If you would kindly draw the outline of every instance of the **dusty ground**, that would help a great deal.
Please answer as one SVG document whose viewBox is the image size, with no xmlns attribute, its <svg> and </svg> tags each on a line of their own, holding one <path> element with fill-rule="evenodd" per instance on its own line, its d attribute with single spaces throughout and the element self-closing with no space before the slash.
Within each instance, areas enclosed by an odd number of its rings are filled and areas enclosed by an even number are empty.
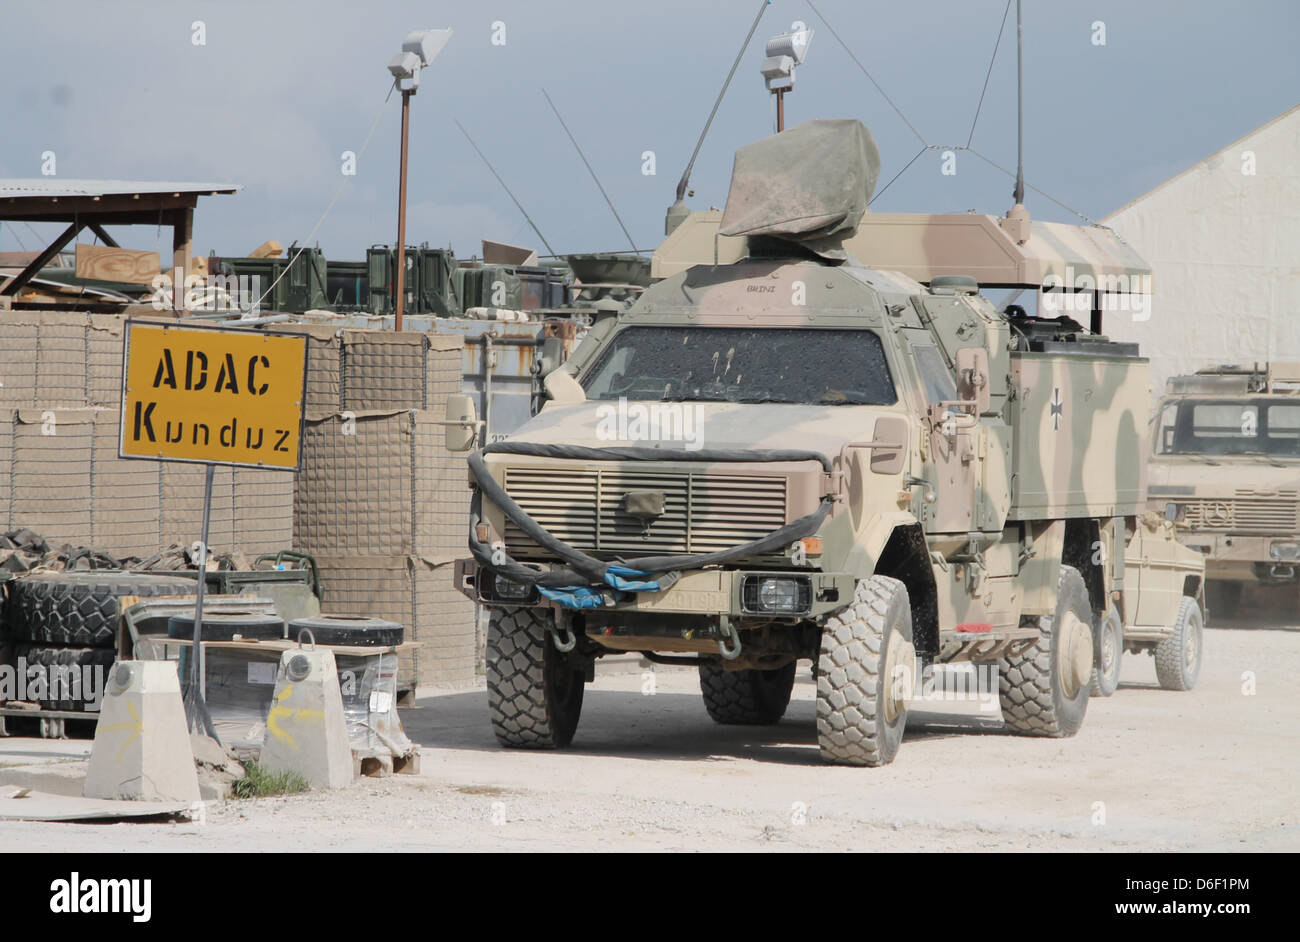
<svg viewBox="0 0 1300 942">
<path fill-rule="evenodd" d="M 643 695 L 644 676 L 638 669 L 603 675 L 589 689 L 577 740 L 567 752 L 535 753 L 498 749 L 487 724 L 485 690 L 432 693 L 404 715 L 409 735 L 424 747 L 421 775 L 367 780 L 329 795 L 231 802 L 208 809 L 206 823 L 64 824 L 0 823 L 0 845 L 7 850 L 600 850 L 1270 850 L 1300 850 L 1300 628 L 1207 630 L 1205 663 L 1197 690 L 1184 694 L 1159 690 L 1150 657 L 1126 655 L 1121 689 L 1112 699 L 1093 700 L 1080 735 L 1060 742 L 1001 734 L 996 717 L 915 715 L 895 764 L 878 770 L 824 767 L 817 758 L 812 683 L 803 664 L 787 719 L 773 729 L 715 727 L 704 712 L 693 671 L 658 668 L 654 695 Z M 24 750 L 20 740 L 0 740 L 0 780 Z M 1255 694 L 1243 693 L 1246 672 L 1254 672 Z"/>
</svg>

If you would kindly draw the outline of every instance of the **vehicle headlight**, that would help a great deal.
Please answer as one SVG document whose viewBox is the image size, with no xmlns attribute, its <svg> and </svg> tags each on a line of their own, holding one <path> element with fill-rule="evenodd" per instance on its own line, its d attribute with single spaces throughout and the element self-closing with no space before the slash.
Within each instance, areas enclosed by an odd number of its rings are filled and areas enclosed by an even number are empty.
<svg viewBox="0 0 1300 942">
<path fill-rule="evenodd" d="M 493 592 L 495 598 L 503 600 L 524 600 L 529 598 L 532 593 L 533 587 L 527 584 L 516 582 L 498 574 L 494 577 Z"/>
<path fill-rule="evenodd" d="M 1277 542 L 1270 545 L 1270 556 L 1275 559 L 1300 559 L 1300 543 L 1294 542 Z"/>
<path fill-rule="evenodd" d="M 1178 522 L 1185 516 L 1185 506 L 1173 502 L 1165 503 L 1164 513 L 1165 519 L 1172 522 Z"/>
<path fill-rule="evenodd" d="M 746 611 L 791 615 L 807 614 L 811 607 L 811 583 L 807 576 L 793 575 L 750 575 L 745 578 L 742 588 L 743 606 Z"/>
</svg>

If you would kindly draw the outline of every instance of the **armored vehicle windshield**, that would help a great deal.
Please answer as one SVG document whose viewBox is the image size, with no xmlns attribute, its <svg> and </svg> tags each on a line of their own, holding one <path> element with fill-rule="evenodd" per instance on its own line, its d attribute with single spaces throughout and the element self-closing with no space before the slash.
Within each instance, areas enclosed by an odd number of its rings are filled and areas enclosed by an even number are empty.
<svg viewBox="0 0 1300 942">
<path fill-rule="evenodd" d="M 1155 441 L 1155 454 L 1160 455 L 1186 454 L 1218 456 L 1241 455 L 1262 455 L 1279 458 L 1300 459 L 1300 402 L 1282 402 L 1262 398 L 1229 400 L 1189 399 L 1166 403 L 1160 411 L 1158 434 Z"/>
<path fill-rule="evenodd" d="M 631 326 L 620 331 L 581 381 L 589 399 L 619 399 L 839 405 L 892 405 L 898 400 L 879 336 L 867 330 L 650 326 Z"/>
</svg>

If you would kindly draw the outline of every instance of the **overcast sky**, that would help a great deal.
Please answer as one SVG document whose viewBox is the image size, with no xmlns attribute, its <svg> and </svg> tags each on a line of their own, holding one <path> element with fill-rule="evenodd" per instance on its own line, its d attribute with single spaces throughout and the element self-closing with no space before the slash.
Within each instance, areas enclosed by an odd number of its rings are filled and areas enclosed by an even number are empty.
<svg viewBox="0 0 1300 942">
<path fill-rule="evenodd" d="M 366 246 L 395 238 L 400 102 L 390 99 L 354 177 L 341 174 L 343 151 L 359 152 L 391 86 L 386 64 L 410 29 L 451 26 L 456 33 L 413 97 L 407 241 L 453 246 L 462 258 L 478 253 L 480 238 L 538 245 L 528 225 L 452 123 L 462 121 L 558 252 L 626 249 L 626 240 L 541 93 L 547 88 L 641 248 L 659 244 L 665 210 L 718 89 L 758 9 L 759 0 L 606 0 L 415 3 L 396 0 L 49 2 L 4 9 L 0 80 L 7 103 L 0 141 L 0 177 L 39 177 L 44 151 L 54 152 L 58 177 L 239 183 L 242 193 L 200 201 L 195 227 L 196 254 L 244 255 L 265 240 L 304 241 L 341 185 L 342 193 L 313 239 L 333 258 L 362 258 Z M 1300 4 L 1293 0 L 1024 0 L 1026 179 L 1067 205 L 1095 220 L 1295 105 L 1300 94 Z M 820 12 L 929 144 L 966 144 L 1007 0 L 814 0 Z M 870 127 L 882 152 L 881 187 L 916 155 L 922 143 L 870 82 L 805 0 L 772 0 L 724 101 L 692 176 L 695 209 L 724 203 L 734 149 L 772 131 L 772 110 L 758 70 L 764 39 L 802 20 L 816 31 L 787 104 L 788 125 L 813 117 L 857 117 Z M 925 153 L 873 206 L 874 211 L 1006 211 L 1012 181 L 968 152 L 956 152 L 956 175 L 943 176 L 939 150 Z M 1014 1 L 971 146 L 1008 169 L 1016 163 Z M 118 237 L 128 247 L 170 251 L 170 233 L 139 227 Z M 1032 191 L 1026 201 L 1036 218 L 1078 220 Z M 0 229 L 0 250 L 36 247 L 30 229 Z M 654 151 L 657 174 L 642 174 L 644 151 Z M 504 45 L 492 44 L 495 23 L 504 23 Z M 194 45 L 196 20 L 206 44 Z"/>
</svg>

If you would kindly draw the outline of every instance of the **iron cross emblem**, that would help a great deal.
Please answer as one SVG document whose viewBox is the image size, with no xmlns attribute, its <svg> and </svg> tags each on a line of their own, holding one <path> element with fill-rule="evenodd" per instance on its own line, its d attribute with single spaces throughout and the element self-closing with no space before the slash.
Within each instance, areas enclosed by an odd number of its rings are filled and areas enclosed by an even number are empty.
<svg viewBox="0 0 1300 942">
<path fill-rule="evenodd" d="M 1059 423 L 1063 415 L 1063 401 L 1061 400 L 1059 386 L 1054 389 L 1053 399 L 1051 403 L 1051 413 L 1053 420 L 1053 425 L 1054 431 L 1059 429 Z"/>
</svg>

